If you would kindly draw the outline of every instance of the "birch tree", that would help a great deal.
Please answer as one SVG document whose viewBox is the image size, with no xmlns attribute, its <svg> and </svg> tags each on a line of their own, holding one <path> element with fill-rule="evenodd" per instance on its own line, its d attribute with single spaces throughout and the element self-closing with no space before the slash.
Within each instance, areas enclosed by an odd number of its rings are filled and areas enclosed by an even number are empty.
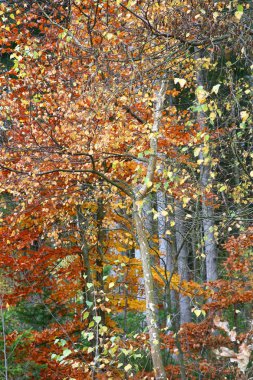
<svg viewBox="0 0 253 380">
<path fill-rule="evenodd" d="M 160 344 L 159 329 L 156 311 L 157 307 L 155 296 L 154 279 L 153 279 L 149 244 L 147 238 L 147 234 L 142 217 L 140 204 L 141 206 L 144 200 L 147 196 L 149 190 L 152 186 L 155 174 L 157 161 L 157 145 L 158 135 L 162 117 L 162 113 L 164 105 L 166 89 L 166 81 L 162 80 L 157 91 L 156 90 L 155 98 L 154 121 L 151 129 L 150 140 L 150 156 L 147 168 L 147 173 L 145 178 L 145 182 L 141 188 L 137 192 L 133 206 L 134 218 L 140 250 L 144 280 L 146 303 L 146 309 L 147 321 L 151 350 L 151 354 L 154 367 L 155 377 L 160 380 L 163 380 L 167 378 L 163 363 Z"/>
</svg>

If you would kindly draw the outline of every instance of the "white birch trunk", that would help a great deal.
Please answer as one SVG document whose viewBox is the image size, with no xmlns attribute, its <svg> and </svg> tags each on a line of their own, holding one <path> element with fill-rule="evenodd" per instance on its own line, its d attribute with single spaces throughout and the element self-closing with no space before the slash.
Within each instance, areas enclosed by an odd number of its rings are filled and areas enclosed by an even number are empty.
<svg viewBox="0 0 253 380">
<path fill-rule="evenodd" d="M 136 227 L 138 240 L 140 247 L 140 251 L 143 271 L 145 292 L 146 302 L 146 315 L 149 334 L 152 361 L 155 374 L 155 378 L 161 380 L 166 380 L 167 378 L 162 359 L 160 344 L 159 332 L 160 332 L 157 319 L 157 312 L 156 314 L 157 307 L 155 297 L 154 282 L 153 277 L 149 250 L 149 246 L 144 225 L 142 218 L 141 213 L 138 209 L 138 205 L 134 204 L 134 219 Z"/>
<path fill-rule="evenodd" d="M 199 157 L 201 163 L 200 166 L 200 182 L 202 190 L 202 214 L 203 222 L 204 242 L 206 261 L 206 282 L 217 280 L 218 276 L 217 265 L 217 250 L 215 238 L 214 233 L 214 216 L 213 207 L 207 199 L 206 195 L 206 191 L 211 182 L 210 171 L 211 169 L 210 156 L 208 161 L 203 152 L 203 147 L 202 145 Z M 206 125 L 206 117 L 205 112 L 201 111 L 197 113 L 197 118 L 200 128 L 200 130 L 204 132 Z M 197 85 L 204 88 L 204 84 L 203 71 L 200 69 L 197 73 Z M 197 59 L 200 56 L 196 56 Z"/>
<path fill-rule="evenodd" d="M 147 172 L 143 186 L 139 190 L 137 187 L 133 209 L 133 214 L 137 233 L 137 237 L 140 249 L 144 281 L 146 304 L 146 314 L 151 350 L 151 354 L 155 376 L 156 380 L 166 380 L 167 378 L 162 358 L 159 334 L 160 331 L 158 326 L 157 309 L 154 287 L 154 281 L 152 273 L 151 260 L 149 249 L 149 244 L 147 238 L 147 233 L 148 233 L 143 220 L 140 205 L 146 198 L 152 185 L 155 173 L 157 160 L 157 142 L 159 129 L 161 121 L 166 89 L 166 85 L 165 81 L 162 81 L 159 89 L 156 93 L 156 98 L 154 114 L 154 121 L 151 132 L 150 139 L 150 149 L 151 153 L 148 163 Z"/>
<path fill-rule="evenodd" d="M 206 261 L 206 278 L 207 282 L 217 280 L 218 276 L 217 267 L 217 250 L 215 238 L 214 233 L 214 217 L 213 208 L 210 204 L 209 206 L 207 201 L 205 192 L 207 187 L 210 179 L 210 167 L 209 167 L 201 163 L 201 175 L 202 197 L 202 212 L 203 222 L 204 242 Z"/>
</svg>

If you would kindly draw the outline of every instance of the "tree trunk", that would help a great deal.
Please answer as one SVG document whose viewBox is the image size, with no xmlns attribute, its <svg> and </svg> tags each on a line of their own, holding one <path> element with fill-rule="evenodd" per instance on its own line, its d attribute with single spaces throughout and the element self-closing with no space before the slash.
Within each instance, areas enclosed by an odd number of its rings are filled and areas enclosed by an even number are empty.
<svg viewBox="0 0 253 380">
<path fill-rule="evenodd" d="M 138 240 L 140 246 L 140 250 L 143 272 L 145 290 L 146 300 L 146 314 L 151 350 L 151 354 L 152 358 L 155 377 L 158 380 L 166 380 L 167 378 L 163 363 L 160 345 L 159 330 L 156 311 L 157 309 L 155 298 L 154 282 L 152 273 L 149 249 L 149 246 L 145 229 L 140 212 L 135 202 L 133 208 L 133 214 L 136 227 L 137 234 Z"/>
<path fill-rule="evenodd" d="M 106 236 L 105 229 L 104 231 L 103 224 L 103 220 L 105 215 L 103 201 L 100 197 L 97 201 L 97 212 L 96 216 L 97 228 L 97 253 L 96 264 L 97 268 L 96 275 L 96 280 L 98 284 L 98 290 L 97 288 L 100 297 L 104 298 L 105 294 L 104 293 L 103 270 L 104 251 L 104 247 Z M 104 326 L 105 322 L 105 312 L 98 308 L 97 310 L 97 314 L 102 317 L 101 318 L 101 322 Z"/>
<path fill-rule="evenodd" d="M 138 241 L 140 248 L 140 252 L 143 272 L 146 302 L 146 314 L 151 350 L 151 354 L 155 376 L 157 380 L 167 380 L 165 369 L 163 363 L 159 335 L 159 331 L 157 313 L 157 307 L 155 297 L 154 283 L 151 266 L 151 261 L 147 236 L 147 232 L 142 217 L 140 203 L 142 206 L 149 193 L 152 186 L 156 169 L 157 157 L 157 144 L 159 129 L 161 121 L 166 91 L 166 81 L 162 80 L 160 84 L 159 89 L 156 93 L 156 97 L 154 113 L 154 120 L 150 136 L 150 149 L 151 153 L 149 158 L 145 180 L 143 185 L 135 190 L 135 198 L 133 204 L 133 213 L 136 229 Z"/>
<path fill-rule="evenodd" d="M 208 200 L 206 195 L 208 186 L 211 184 L 211 179 L 210 175 L 211 167 L 211 157 L 208 157 L 203 151 L 204 144 L 203 142 L 199 156 L 200 162 L 200 182 L 202 190 L 202 213 L 203 223 L 204 243 L 206 259 L 206 279 L 208 282 L 217 280 L 218 276 L 217 267 L 217 250 L 214 233 L 214 216 L 213 207 L 210 203 L 210 200 Z M 197 115 L 197 120 L 199 124 L 200 130 L 204 133 L 206 126 L 206 116 L 203 111 L 199 111 Z M 197 70 L 197 86 L 204 88 L 204 75 L 203 70 Z M 196 58 L 200 57 L 197 53 Z"/>
<path fill-rule="evenodd" d="M 206 281 L 213 281 L 217 280 L 218 276 L 217 269 L 217 249 L 214 234 L 214 218 L 213 207 L 212 205 L 208 205 L 208 201 L 206 197 L 206 189 L 209 182 L 210 176 L 210 168 L 202 163 L 201 171 L 201 175 L 202 197 L 202 211 L 203 223 L 204 241 L 206 260 Z"/>
<path fill-rule="evenodd" d="M 185 213 L 179 200 L 175 200 L 175 215 L 176 237 L 176 242 L 178 258 L 178 273 L 180 277 L 181 281 L 189 281 L 189 276 L 188 259 L 189 253 L 187 245 L 187 241 L 185 239 L 186 235 L 185 222 Z M 191 321 L 191 317 L 190 298 L 180 293 L 179 295 L 180 317 L 180 324 L 187 323 Z"/>
<path fill-rule="evenodd" d="M 158 252 L 157 251 L 157 245 L 154 241 L 154 237 L 157 236 L 158 228 L 157 221 L 153 219 L 153 214 L 152 209 L 154 209 L 156 204 L 156 197 L 154 193 L 150 193 L 145 199 L 143 205 L 141 214 L 145 229 L 149 247 L 151 250 L 152 254 L 150 257 L 152 267 L 160 266 L 159 255 L 154 253 Z M 157 305 L 159 302 L 159 284 L 154 282 L 154 294 Z M 156 311 L 157 315 L 157 319 L 160 327 L 160 321 L 159 317 L 158 308 Z"/>
<path fill-rule="evenodd" d="M 77 207 L 77 226 L 79 230 L 81 241 L 81 259 L 82 261 L 81 280 L 83 283 L 83 298 L 84 310 L 87 306 L 87 302 L 92 305 L 94 301 L 94 286 L 88 287 L 85 285 L 89 284 L 93 284 L 93 279 L 92 272 L 89 255 L 90 248 L 87 243 L 85 235 L 85 231 L 87 223 L 86 218 L 85 220 L 80 204 Z M 91 322 L 94 315 L 93 309 L 91 309 L 89 320 Z"/>
<path fill-rule="evenodd" d="M 169 241 L 168 237 L 166 235 L 166 231 L 169 227 L 168 223 L 166 219 L 166 216 L 162 215 L 162 211 L 167 209 L 167 199 L 166 195 L 164 191 L 157 191 L 157 201 L 158 223 L 159 250 L 161 257 L 161 266 L 165 268 L 166 278 L 169 278 L 171 273 L 174 273 L 175 269 L 174 257 L 176 252 L 173 242 Z M 167 310 L 167 314 L 174 314 L 177 305 L 176 299 L 176 295 L 174 290 L 170 289 L 170 284 L 167 284 L 165 288 L 165 309 Z M 169 317 L 169 323 L 171 323 Z"/>
</svg>

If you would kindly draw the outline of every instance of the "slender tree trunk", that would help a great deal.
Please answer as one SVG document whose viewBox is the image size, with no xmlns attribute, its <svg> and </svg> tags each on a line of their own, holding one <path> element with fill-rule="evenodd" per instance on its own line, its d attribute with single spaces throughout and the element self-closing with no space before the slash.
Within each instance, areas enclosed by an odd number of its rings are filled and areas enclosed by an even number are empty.
<svg viewBox="0 0 253 380">
<path fill-rule="evenodd" d="M 97 220 L 97 253 L 96 264 L 97 268 L 96 275 L 96 279 L 98 283 L 98 290 L 100 294 L 100 297 L 104 297 L 104 292 L 103 271 L 104 249 L 105 240 L 106 236 L 103 226 L 103 220 L 105 215 L 103 201 L 100 197 L 97 202 L 97 212 L 96 216 Z M 105 324 L 105 313 L 99 308 L 96 313 L 100 316 L 101 316 L 101 320 L 102 324 Z"/>
<path fill-rule="evenodd" d="M 199 157 L 201 162 L 200 171 L 200 182 L 202 190 L 202 213 L 203 223 L 204 243 L 206 259 L 206 281 L 214 281 L 218 278 L 217 263 L 217 250 L 215 238 L 214 233 L 214 216 L 213 207 L 208 199 L 206 194 L 208 189 L 208 187 L 211 183 L 210 170 L 211 172 L 211 157 L 207 157 L 203 152 L 204 143 L 202 145 Z M 197 119 L 201 130 L 203 134 L 207 126 L 206 123 L 206 117 L 205 112 L 201 111 L 197 115 Z M 197 71 L 197 83 L 198 87 L 204 88 L 204 73 L 201 69 Z M 196 55 L 196 58 L 199 58 L 199 55 Z"/>
<path fill-rule="evenodd" d="M 217 280 L 218 276 L 217 267 L 217 250 L 215 238 L 214 233 L 214 217 L 213 206 L 207 203 L 211 201 L 208 201 L 206 197 L 206 189 L 208 185 L 210 177 L 210 168 L 203 164 L 201 171 L 202 200 L 202 211 L 203 223 L 204 241 L 206 260 L 206 281 L 213 281 Z"/>
<path fill-rule="evenodd" d="M 145 229 L 141 214 L 141 212 L 135 202 L 133 209 L 133 214 L 136 227 L 137 234 L 138 240 L 140 247 L 140 251 L 143 271 L 145 291 L 146 301 L 146 315 L 151 349 L 151 353 L 155 375 L 156 380 L 163 380 L 167 379 L 166 374 L 163 363 L 160 345 L 159 330 L 156 311 L 157 307 L 155 297 L 154 281 L 153 279 L 150 255 L 149 246 Z"/>
<path fill-rule="evenodd" d="M 4 379 L 7 380 L 8 380 L 8 364 L 7 353 L 6 338 L 5 323 L 3 307 L 3 301 L 1 297 L 0 302 L 0 307 L 1 317 L 2 329 L 3 341 L 3 345 L 4 363 Z"/>
<path fill-rule="evenodd" d="M 167 238 L 166 237 L 167 223 L 166 218 L 167 217 L 162 214 L 162 211 L 166 210 L 167 206 L 167 202 L 166 195 L 164 191 L 158 191 L 157 194 L 157 201 L 158 223 L 158 229 L 159 245 L 159 249 L 161 257 L 161 265 L 164 266 L 166 265 L 166 270 L 171 271 L 173 267 L 173 261 L 171 249 L 170 244 Z"/>
<path fill-rule="evenodd" d="M 142 217 L 140 204 L 141 206 L 148 195 L 150 188 L 152 187 L 156 168 L 157 158 L 157 144 L 159 129 L 161 121 L 166 91 L 166 81 L 162 79 L 158 91 L 156 91 L 156 97 L 154 113 L 154 121 L 150 136 L 150 150 L 151 152 L 147 168 L 147 172 L 144 183 L 141 187 L 136 189 L 134 202 L 133 203 L 133 215 L 135 223 L 142 264 L 146 302 L 146 314 L 151 350 L 151 354 L 155 376 L 156 380 L 167 380 L 165 369 L 163 363 L 159 335 L 159 331 L 157 314 L 156 312 L 157 308 L 155 296 L 154 283 L 152 272 L 151 261 L 147 236 L 148 231 L 146 229 Z"/>
<path fill-rule="evenodd" d="M 157 236 L 158 231 L 157 221 L 153 217 L 153 213 L 152 211 L 156 206 L 157 201 L 154 193 L 150 193 L 145 199 L 142 209 L 142 218 L 144 223 L 144 227 L 147 234 L 147 238 L 149 246 L 151 250 L 152 254 L 150 258 L 152 267 L 156 266 L 160 266 L 159 257 L 156 253 L 157 251 L 157 245 L 154 241 L 154 236 Z M 159 302 L 159 284 L 154 283 L 154 292 L 156 303 L 157 305 Z M 158 322 L 160 326 L 160 321 L 159 317 L 158 308 L 156 310 Z"/>
<path fill-rule="evenodd" d="M 187 245 L 187 241 L 185 241 L 186 232 L 185 225 L 185 213 L 180 202 L 177 200 L 175 200 L 175 216 L 176 238 L 176 242 L 178 257 L 178 273 L 180 277 L 181 281 L 189 281 L 189 274 L 188 261 L 189 253 Z M 180 293 L 179 295 L 180 317 L 180 324 L 187 323 L 191 321 L 191 317 L 190 298 Z"/>
<path fill-rule="evenodd" d="M 88 287 L 87 288 L 86 284 L 93 284 L 93 280 L 92 271 L 90 264 L 89 253 L 90 249 L 87 243 L 85 235 L 85 231 L 87 222 L 85 219 L 80 205 L 77 205 L 77 224 L 79 231 L 81 239 L 81 258 L 83 266 L 81 273 L 82 278 L 81 279 L 82 283 L 85 280 L 83 287 L 83 297 L 84 309 L 89 304 L 93 304 L 94 300 L 94 286 Z M 91 311 L 89 320 L 91 321 L 93 316 L 93 312 Z"/>
<path fill-rule="evenodd" d="M 159 250 L 161 257 L 161 266 L 165 268 L 166 273 L 166 277 L 169 278 L 171 273 L 173 273 L 175 269 L 175 265 L 174 261 L 175 251 L 176 251 L 173 246 L 173 242 L 169 242 L 168 236 L 166 236 L 166 231 L 169 227 L 168 223 L 166 219 L 167 217 L 162 214 L 162 211 L 166 210 L 167 206 L 167 199 L 166 195 L 164 191 L 157 191 L 157 201 L 158 223 Z M 170 289 L 170 284 L 168 284 L 165 289 L 165 309 L 167 310 L 167 314 L 173 314 L 176 310 L 176 295 L 174 290 Z"/>
</svg>

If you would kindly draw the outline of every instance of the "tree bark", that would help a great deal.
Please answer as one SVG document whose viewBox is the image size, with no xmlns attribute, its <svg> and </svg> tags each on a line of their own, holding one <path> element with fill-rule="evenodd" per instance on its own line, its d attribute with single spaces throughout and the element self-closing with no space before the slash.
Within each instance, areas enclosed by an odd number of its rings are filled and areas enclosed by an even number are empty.
<svg viewBox="0 0 253 380">
<path fill-rule="evenodd" d="M 90 260 L 89 255 L 90 248 L 87 243 L 85 236 L 85 230 L 87 222 L 85 219 L 80 204 L 77 207 L 77 226 L 79 230 L 81 241 L 81 258 L 83 266 L 81 272 L 81 281 L 85 283 L 83 283 L 83 298 L 84 310 L 87 306 L 86 301 L 92 304 L 94 301 L 94 289 L 92 285 L 89 289 L 85 284 L 93 284 L 93 280 L 92 271 L 90 264 Z M 91 311 L 89 320 L 91 321 L 93 316 L 93 311 Z"/>
<path fill-rule="evenodd" d="M 200 183 L 202 191 L 202 210 L 204 241 L 205 252 L 206 260 L 206 279 L 208 282 L 217 280 L 218 276 L 217 265 L 217 250 L 215 238 L 214 233 L 214 216 L 213 207 L 208 200 L 206 195 L 208 186 L 211 184 L 211 179 L 210 175 L 211 167 L 211 157 L 206 157 L 203 152 L 203 148 L 204 144 L 202 144 L 201 150 L 199 156 L 200 162 Z M 206 116 L 204 111 L 199 111 L 197 115 L 197 120 L 200 127 L 200 131 L 204 132 L 206 128 Z M 202 87 L 204 90 L 204 74 L 202 69 L 197 70 L 197 78 L 196 76 L 197 85 Z M 197 55 L 196 53 L 196 58 L 200 58 L 199 52 Z"/>
<path fill-rule="evenodd" d="M 202 211 L 203 223 L 204 241 L 206 260 L 206 279 L 208 282 L 217 280 L 218 276 L 217 265 L 217 250 L 215 238 L 214 233 L 214 218 L 213 207 L 210 205 L 208 205 L 208 201 L 206 197 L 206 189 L 208 185 L 210 177 L 210 167 L 200 164 L 202 165 L 201 170 L 201 175 L 202 197 Z"/>
<path fill-rule="evenodd" d="M 151 353 L 152 358 L 155 377 L 158 380 L 163 380 L 167 379 L 167 378 L 162 359 L 160 344 L 159 330 L 156 311 L 157 307 L 155 297 L 154 282 L 152 272 L 151 262 L 149 250 L 149 246 L 145 229 L 141 214 L 141 212 L 138 207 L 134 202 L 133 209 L 133 213 L 137 234 L 140 250 L 143 272 L 144 282 L 146 301 L 146 315 L 150 341 Z"/>
<path fill-rule="evenodd" d="M 103 222 L 105 214 L 104 208 L 103 201 L 100 197 L 97 201 L 97 211 L 96 215 L 97 229 L 97 253 L 96 264 L 97 268 L 96 275 L 96 280 L 98 284 L 98 288 L 99 296 L 103 298 L 104 296 L 104 291 L 103 270 L 104 250 L 105 238 L 106 240 L 106 235 L 105 231 L 103 227 Z M 104 326 L 105 322 L 105 312 L 103 311 L 99 308 L 98 310 L 97 308 L 97 314 L 102 317 L 101 318 L 101 322 Z"/>
<path fill-rule="evenodd" d="M 146 314 L 151 350 L 151 354 L 155 376 L 156 380 L 166 380 L 167 378 L 162 358 L 162 356 L 159 335 L 159 331 L 157 313 L 157 306 L 155 298 L 154 283 L 152 272 L 151 261 L 149 250 L 149 245 L 147 237 L 148 232 L 143 221 L 141 211 L 141 206 L 148 195 L 153 184 L 157 161 L 157 144 L 159 129 L 161 121 L 166 91 L 166 81 L 162 79 L 158 91 L 156 91 L 156 98 L 154 112 L 154 120 L 151 131 L 150 138 L 150 156 L 147 168 L 147 172 L 144 183 L 141 187 L 136 189 L 134 202 L 133 203 L 133 215 L 135 223 L 142 264 L 146 302 Z"/>
<path fill-rule="evenodd" d="M 176 242 L 178 258 L 178 273 L 180 277 L 181 281 L 189 281 L 189 276 L 188 259 L 189 253 L 186 240 L 185 239 L 186 235 L 185 222 L 185 213 L 179 200 L 175 200 L 175 216 L 176 238 Z M 179 295 L 180 317 L 180 324 L 187 323 L 191 321 L 190 297 L 183 295 L 180 291 Z"/>
<path fill-rule="evenodd" d="M 166 237 L 166 231 L 168 226 L 169 229 L 168 223 L 166 219 L 166 216 L 162 215 L 162 211 L 166 210 L 168 201 L 166 195 L 164 191 L 159 190 L 157 193 L 157 201 L 158 223 L 159 250 L 161 257 L 161 266 L 163 266 L 166 272 L 166 278 L 170 276 L 171 273 L 174 273 L 175 269 L 174 257 L 176 252 L 174 241 L 173 242 L 169 241 L 168 237 Z M 165 290 L 165 308 L 169 314 L 175 314 L 177 304 L 175 291 L 172 289 L 170 289 L 170 284 L 167 284 Z M 171 323 L 169 317 L 169 324 Z"/>
</svg>

